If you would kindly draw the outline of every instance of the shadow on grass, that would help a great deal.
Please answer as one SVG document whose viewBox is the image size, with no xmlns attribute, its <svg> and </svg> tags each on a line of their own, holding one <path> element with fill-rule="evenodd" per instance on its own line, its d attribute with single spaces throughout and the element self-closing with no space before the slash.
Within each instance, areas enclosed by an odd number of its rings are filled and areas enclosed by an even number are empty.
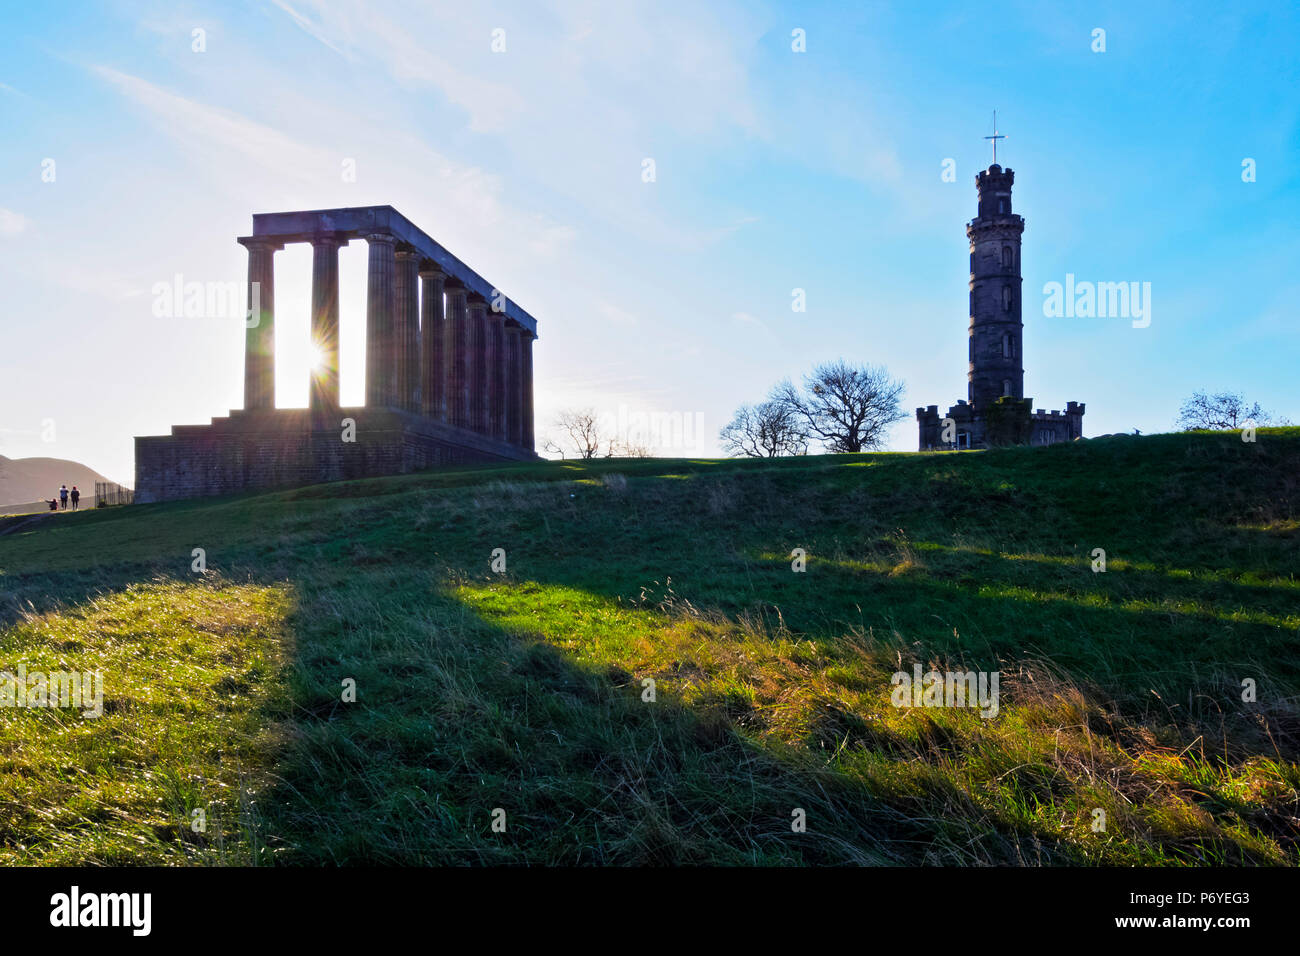
<svg viewBox="0 0 1300 956">
<path fill-rule="evenodd" d="M 777 754 L 744 738 L 724 709 L 687 707 L 667 693 L 648 703 L 641 682 L 617 665 L 589 666 L 547 644 L 541 636 L 488 621 L 420 574 L 390 568 L 370 574 L 370 581 L 337 580 L 303 605 L 293 733 L 280 762 L 280 794 L 268 803 L 268 844 L 283 862 L 434 864 L 755 864 L 1016 863 L 1032 857 L 1068 861 L 1069 850 L 1048 850 L 993 824 L 964 793 L 937 779 L 924 804 L 948 812 L 928 816 L 872 795 L 860 782 L 828 768 L 823 757 L 792 746 Z M 357 681 L 357 703 L 339 706 L 338 689 L 348 678 Z M 807 818 L 807 833 L 792 830 L 796 810 Z"/>
<path fill-rule="evenodd" d="M 139 813 L 136 856 L 111 840 L 95 862 L 212 862 L 306 864 L 828 864 L 1065 862 L 1074 855 L 994 824 L 967 796 L 939 777 L 924 784 L 924 798 L 883 799 L 826 765 L 825 758 L 793 746 L 775 753 L 744 738 L 725 708 L 692 709 L 665 694 L 651 704 L 632 675 L 616 667 L 587 668 L 535 635 L 495 626 L 431 583 L 428 575 L 376 563 L 362 572 L 269 577 L 235 564 L 220 580 L 176 578 L 137 569 L 102 572 L 91 582 L 67 579 L 44 594 L 43 620 L 62 630 L 84 620 L 106 624 L 120 644 L 124 595 L 170 589 L 204 590 L 288 588 L 295 600 L 278 641 L 286 652 L 279 692 L 267 695 L 257 731 L 239 724 L 240 737 L 207 739 L 203 750 L 225 760 L 149 746 L 170 719 L 231 730 L 223 700 L 248 688 L 213 670 L 178 689 L 188 703 L 131 724 L 109 678 L 106 722 L 91 729 L 139 744 L 98 760 L 94 773 L 113 779 L 121 793 L 78 794 L 80 825 Z M 207 633 L 183 613 L 154 608 L 131 637 L 169 648 L 191 648 Z M 13 822 L 11 840 L 33 846 L 56 844 L 63 838 L 36 814 Z M 42 756 L 50 762 L 74 766 L 80 754 L 65 751 L 56 735 Z M 186 824 L 196 807 L 208 812 L 211 837 L 196 836 Z M 162 808 L 146 811 L 129 797 L 156 784 Z M 95 633 L 82 634 L 83 660 L 96 658 Z M 356 681 L 356 703 L 341 701 L 344 680 Z M 791 829 L 796 811 L 807 819 L 807 833 Z M 496 810 L 504 811 L 505 829 L 492 829 Z M 143 675 L 139 661 L 126 666 L 134 681 Z M 205 796 L 224 788 L 224 800 L 205 804 Z M 75 844 L 53 859 L 68 863 Z"/>
</svg>

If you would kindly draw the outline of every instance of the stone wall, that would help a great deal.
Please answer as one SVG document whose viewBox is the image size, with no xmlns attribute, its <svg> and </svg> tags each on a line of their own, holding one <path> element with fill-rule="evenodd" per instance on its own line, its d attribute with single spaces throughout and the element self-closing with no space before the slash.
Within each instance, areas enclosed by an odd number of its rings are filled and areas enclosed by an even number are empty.
<svg viewBox="0 0 1300 956">
<path fill-rule="evenodd" d="M 1087 406 L 1083 403 L 1069 402 L 1063 415 L 1059 410 L 1045 411 L 1037 408 L 1032 417 L 1032 431 L 1029 443 L 1036 445 L 1044 445 L 1076 440 L 1082 437 L 1082 419 Z"/>
<path fill-rule="evenodd" d="M 412 414 L 390 409 L 355 408 L 338 411 L 338 421 L 327 421 L 305 409 L 284 409 L 233 413 L 206 426 L 175 426 L 169 436 L 136 437 L 135 502 L 146 503 L 410 472 L 447 465 L 532 460 L 538 457 L 529 450 Z M 353 441 L 344 440 L 343 419 L 354 420 Z"/>
</svg>

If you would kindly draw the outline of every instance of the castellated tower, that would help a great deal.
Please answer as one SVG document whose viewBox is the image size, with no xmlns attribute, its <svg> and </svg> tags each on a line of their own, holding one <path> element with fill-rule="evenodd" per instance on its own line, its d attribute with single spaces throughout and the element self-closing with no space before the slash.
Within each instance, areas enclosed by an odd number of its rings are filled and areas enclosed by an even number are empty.
<svg viewBox="0 0 1300 956">
<path fill-rule="evenodd" d="M 977 174 L 978 214 L 966 227 L 970 248 L 968 393 L 942 416 L 936 404 L 917 408 L 919 450 L 977 449 L 1006 444 L 1048 445 L 1082 438 L 1082 422 L 1086 407 L 1082 402 L 1068 402 L 1064 411 L 1035 409 L 1024 393 L 1021 244 L 1025 221 L 1011 210 L 1014 172 L 995 163 Z"/>
<path fill-rule="evenodd" d="M 977 175 L 978 213 L 965 229 L 970 243 L 968 401 L 977 415 L 985 412 L 1001 397 L 1023 398 L 1021 238 L 1025 220 L 1012 212 L 1013 171 L 994 164 Z"/>
</svg>

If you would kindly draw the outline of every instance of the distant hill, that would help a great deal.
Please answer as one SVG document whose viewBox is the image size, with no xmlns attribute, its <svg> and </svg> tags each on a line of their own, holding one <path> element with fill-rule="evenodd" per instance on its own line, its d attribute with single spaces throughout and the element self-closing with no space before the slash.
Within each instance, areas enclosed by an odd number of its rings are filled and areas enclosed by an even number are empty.
<svg viewBox="0 0 1300 956">
<path fill-rule="evenodd" d="M 109 481 L 106 477 L 84 465 L 73 461 L 43 457 L 12 459 L 0 456 L 0 511 L 18 509 L 14 506 L 21 506 L 55 497 L 61 485 L 65 484 L 70 488 L 76 484 L 83 495 L 82 507 L 93 506 L 96 481 Z"/>
</svg>

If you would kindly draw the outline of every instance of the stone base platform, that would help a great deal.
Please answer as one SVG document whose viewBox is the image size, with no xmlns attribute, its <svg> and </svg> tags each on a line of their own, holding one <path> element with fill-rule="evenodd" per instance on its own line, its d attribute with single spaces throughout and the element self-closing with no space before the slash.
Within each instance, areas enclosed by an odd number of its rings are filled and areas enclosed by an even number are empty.
<svg viewBox="0 0 1300 956">
<path fill-rule="evenodd" d="M 448 465 L 540 460 L 534 451 L 398 409 L 344 408 L 326 417 L 309 409 L 238 410 L 207 425 L 174 426 L 170 435 L 135 438 L 135 502 L 145 503 L 406 473 Z M 353 440 L 345 440 L 344 418 L 355 421 Z"/>
</svg>

